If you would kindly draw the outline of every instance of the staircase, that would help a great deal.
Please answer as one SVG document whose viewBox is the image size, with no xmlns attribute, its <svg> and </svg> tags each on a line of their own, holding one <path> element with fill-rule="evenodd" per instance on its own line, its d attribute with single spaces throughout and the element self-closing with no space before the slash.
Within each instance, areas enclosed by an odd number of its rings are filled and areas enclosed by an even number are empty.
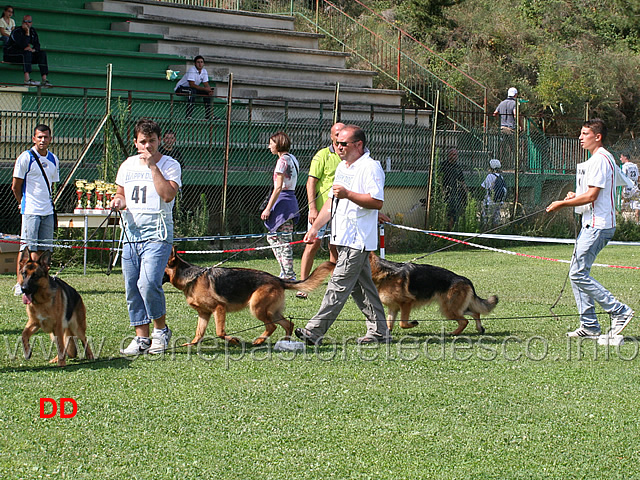
<svg viewBox="0 0 640 480">
<path fill-rule="evenodd" d="M 87 9 L 114 14 L 129 15 L 135 18 L 111 24 L 114 31 L 132 34 L 145 34 L 163 37 L 153 42 L 145 42 L 140 45 L 140 52 L 151 55 L 181 56 L 182 61 L 170 63 L 167 68 L 184 73 L 192 64 L 191 59 L 198 54 L 203 56 L 211 79 L 216 85 L 216 96 L 227 96 L 229 73 L 233 73 L 233 97 L 280 101 L 317 103 L 334 102 L 336 84 L 340 84 L 340 102 L 347 104 L 374 104 L 380 106 L 399 107 L 404 93 L 397 90 L 375 89 L 372 82 L 375 72 L 344 67 L 349 54 L 319 49 L 318 41 L 323 35 L 294 31 L 294 17 L 289 16 L 247 12 L 162 3 L 151 0 L 106 0 L 86 4 Z"/>
</svg>

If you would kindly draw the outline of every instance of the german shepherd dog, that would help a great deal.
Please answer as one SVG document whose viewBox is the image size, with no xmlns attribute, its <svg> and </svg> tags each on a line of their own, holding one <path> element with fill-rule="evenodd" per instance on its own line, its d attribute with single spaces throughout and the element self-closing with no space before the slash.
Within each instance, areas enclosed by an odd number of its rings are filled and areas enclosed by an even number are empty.
<svg viewBox="0 0 640 480">
<path fill-rule="evenodd" d="M 387 322 L 390 332 L 400 311 L 400 328 L 414 328 L 419 322 L 409 320 L 410 313 L 413 308 L 427 304 L 434 300 L 439 303 L 442 314 L 447 318 L 458 322 L 458 328 L 450 335 L 460 335 L 468 324 L 465 315 L 471 315 L 475 320 L 478 332 L 482 334 L 486 331 L 481 323 L 480 315 L 490 313 L 498 303 L 498 297 L 494 295 L 485 300 L 477 296 L 473 284 L 469 279 L 444 268 L 426 264 L 400 263 L 388 261 L 380 258 L 372 252 L 369 257 L 373 280 L 378 290 L 381 301 L 388 309 Z"/>
<path fill-rule="evenodd" d="M 25 358 L 30 359 L 32 352 L 29 342 L 30 337 L 39 329 L 49 333 L 57 348 L 57 356 L 51 360 L 51 364 L 57 362 L 58 366 L 66 366 L 66 357 L 77 357 L 77 349 L 73 337 L 79 338 L 85 349 L 85 357 L 93 360 L 93 354 L 86 338 L 86 309 L 82 299 L 76 290 L 60 279 L 51 277 L 49 273 L 51 258 L 51 252 L 45 250 L 37 261 L 31 260 L 31 253 L 27 247 L 20 254 L 18 280 L 23 292 L 23 302 L 26 306 L 28 321 L 22 333 L 22 339 Z"/>
<path fill-rule="evenodd" d="M 242 268 L 205 268 L 189 264 L 178 256 L 174 246 L 165 271 L 164 282 L 169 282 L 178 289 L 184 292 L 188 305 L 198 312 L 198 321 L 195 336 L 191 342 L 184 345 L 193 345 L 199 343 L 203 338 L 212 313 L 215 321 L 217 336 L 232 343 L 239 343 L 238 339 L 227 335 L 225 329 L 226 312 L 240 311 L 248 306 L 251 313 L 265 324 L 265 332 L 252 343 L 260 346 L 276 329 L 276 323 L 285 329 L 287 340 L 292 336 L 294 326 L 292 322 L 284 318 L 283 313 L 285 302 L 284 290 L 298 290 L 308 293 L 316 289 L 334 269 L 335 264 L 325 261 L 304 281 L 288 281 L 259 270 Z"/>
</svg>

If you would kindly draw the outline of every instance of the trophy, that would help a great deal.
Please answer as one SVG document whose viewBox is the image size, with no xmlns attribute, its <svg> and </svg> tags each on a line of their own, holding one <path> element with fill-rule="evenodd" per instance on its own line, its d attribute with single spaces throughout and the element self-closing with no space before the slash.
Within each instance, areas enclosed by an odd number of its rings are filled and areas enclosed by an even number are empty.
<svg viewBox="0 0 640 480">
<path fill-rule="evenodd" d="M 82 197 L 85 190 L 84 190 L 86 182 L 86 180 L 81 179 L 77 179 L 75 182 L 77 198 L 78 198 L 77 204 L 74 210 L 74 213 L 82 213 L 83 206 L 82 203 Z"/>
<path fill-rule="evenodd" d="M 107 183 L 105 185 L 105 203 L 106 207 L 111 208 L 111 202 L 115 191 L 113 190 L 114 186 L 113 184 Z"/>
<path fill-rule="evenodd" d="M 95 183 L 91 182 L 86 184 L 85 185 L 86 192 L 87 198 L 87 202 L 86 206 L 87 210 L 91 210 L 91 199 L 92 193 L 91 193 L 95 188 L 96 187 Z"/>
<path fill-rule="evenodd" d="M 104 210 L 104 205 L 103 201 L 106 184 L 101 180 L 96 180 L 95 183 L 96 197 L 96 201 L 95 210 L 102 211 Z"/>
</svg>

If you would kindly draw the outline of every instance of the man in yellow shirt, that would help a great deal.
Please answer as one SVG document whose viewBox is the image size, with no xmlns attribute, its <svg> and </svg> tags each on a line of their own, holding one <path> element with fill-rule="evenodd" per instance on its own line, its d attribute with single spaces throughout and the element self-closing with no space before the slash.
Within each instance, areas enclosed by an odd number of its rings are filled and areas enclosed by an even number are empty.
<svg viewBox="0 0 640 480">
<path fill-rule="evenodd" d="M 308 221 L 310 227 L 317 217 L 319 212 L 327 199 L 329 190 L 333 184 L 336 169 L 341 160 L 336 151 L 336 143 L 338 134 L 345 125 L 341 123 L 337 123 L 332 126 L 330 135 L 332 144 L 328 147 L 319 150 L 313 157 L 306 186 L 309 207 Z M 318 238 L 312 243 L 306 245 L 301 261 L 301 273 L 300 280 L 307 278 L 312 268 L 315 255 L 321 245 L 321 240 L 326 230 L 326 226 L 318 232 Z M 330 245 L 330 261 L 337 262 L 337 252 L 335 246 Z M 299 291 L 296 296 L 303 299 L 307 299 L 307 294 Z"/>
</svg>

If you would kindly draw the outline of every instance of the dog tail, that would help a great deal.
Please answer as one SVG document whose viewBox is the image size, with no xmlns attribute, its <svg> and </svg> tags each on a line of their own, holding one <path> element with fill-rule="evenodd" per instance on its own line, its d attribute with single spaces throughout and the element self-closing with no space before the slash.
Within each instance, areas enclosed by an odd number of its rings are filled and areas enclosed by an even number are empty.
<svg viewBox="0 0 640 480">
<path fill-rule="evenodd" d="M 328 261 L 321 264 L 311 273 L 309 277 L 301 281 L 283 281 L 284 287 L 285 289 L 298 290 L 309 293 L 315 289 L 323 283 L 326 277 L 332 273 L 335 267 L 335 263 Z"/>
<path fill-rule="evenodd" d="M 470 314 L 474 313 L 479 314 L 486 314 L 491 312 L 495 307 L 498 303 L 498 297 L 494 295 L 491 296 L 487 299 L 482 299 L 475 294 L 469 305 L 468 310 Z"/>
</svg>

